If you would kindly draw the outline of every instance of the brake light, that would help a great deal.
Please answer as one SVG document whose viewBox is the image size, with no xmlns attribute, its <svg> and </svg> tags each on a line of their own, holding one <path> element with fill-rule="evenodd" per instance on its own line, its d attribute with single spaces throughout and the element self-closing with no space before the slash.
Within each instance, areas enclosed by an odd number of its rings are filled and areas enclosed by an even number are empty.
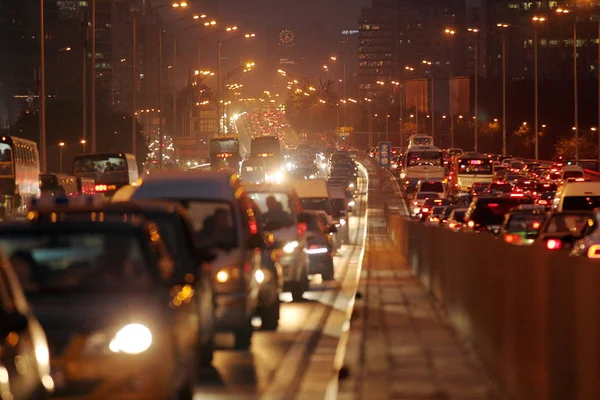
<svg viewBox="0 0 600 400">
<path fill-rule="evenodd" d="M 574 180 L 577 182 L 583 182 L 586 180 L 583 178 L 578 178 Z"/>
<path fill-rule="evenodd" d="M 491 203 L 486 206 L 489 208 L 494 208 L 498 207 L 498 204 L 496 203 Z"/>
<path fill-rule="evenodd" d="M 297 227 L 297 231 L 298 235 L 301 235 L 307 231 L 307 224 L 305 223 L 299 223 Z"/>
<path fill-rule="evenodd" d="M 504 239 L 506 243 L 513 244 L 517 245 L 522 243 L 522 240 L 520 236 L 515 234 L 508 234 L 504 236 Z"/>
<path fill-rule="evenodd" d="M 532 225 L 533 228 L 536 229 L 540 228 L 540 225 L 542 225 L 538 222 L 534 222 Z"/>
<path fill-rule="evenodd" d="M 600 259 L 600 245 L 596 244 L 592 245 L 591 245 L 587 253 L 587 257 L 591 259 Z"/>
<path fill-rule="evenodd" d="M 561 248 L 562 247 L 562 243 L 560 240 L 556 239 L 549 239 L 546 243 L 546 245 L 547 249 L 552 250 L 557 250 Z"/>
<path fill-rule="evenodd" d="M 451 229 L 455 229 L 457 225 L 456 223 L 452 222 L 451 221 L 448 225 L 449 228 Z"/>
<path fill-rule="evenodd" d="M 521 193 L 511 193 L 510 197 L 522 197 L 525 196 Z"/>
<path fill-rule="evenodd" d="M 429 212 L 429 208 L 422 208 L 421 211 L 424 212 Z"/>
<path fill-rule="evenodd" d="M 101 184 L 95 186 L 96 191 L 101 192 L 107 191 L 108 189 L 107 185 Z"/>
<path fill-rule="evenodd" d="M 540 199 L 539 201 L 538 199 L 538 204 L 541 205 L 548 205 L 548 201 L 546 200 Z"/>
<path fill-rule="evenodd" d="M 475 225 L 474 221 L 470 220 L 469 220 L 467 224 L 469 228 L 474 228 L 475 226 Z"/>
</svg>

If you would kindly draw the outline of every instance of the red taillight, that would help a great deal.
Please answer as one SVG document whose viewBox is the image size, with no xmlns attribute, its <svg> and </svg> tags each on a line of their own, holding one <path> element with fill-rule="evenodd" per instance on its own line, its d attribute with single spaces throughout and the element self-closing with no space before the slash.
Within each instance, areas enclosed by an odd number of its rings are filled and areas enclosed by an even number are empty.
<svg viewBox="0 0 600 400">
<path fill-rule="evenodd" d="M 417 206 L 419 204 L 416 200 L 415 202 L 414 200 L 413 205 Z"/>
<path fill-rule="evenodd" d="M 455 229 L 457 225 L 456 223 L 452 222 L 448 224 L 448 227 L 451 229 Z"/>
<path fill-rule="evenodd" d="M 595 244 L 590 246 L 587 253 L 587 257 L 591 259 L 600 259 L 600 245 Z"/>
<path fill-rule="evenodd" d="M 299 223 L 297 227 L 297 234 L 300 235 L 301 235 L 307 231 L 307 224 L 305 223 Z"/>
<path fill-rule="evenodd" d="M 100 184 L 95 186 L 95 190 L 99 192 L 103 192 L 108 190 L 108 189 L 107 185 Z"/>
<path fill-rule="evenodd" d="M 534 222 L 532 225 L 533 228 L 535 229 L 539 229 L 541 225 L 539 222 Z"/>
<path fill-rule="evenodd" d="M 552 250 L 557 250 L 561 248 L 562 247 L 562 243 L 560 240 L 556 239 L 549 239 L 546 243 L 546 245 L 547 249 Z"/>
<path fill-rule="evenodd" d="M 525 196 L 521 193 L 513 193 L 509 196 L 512 197 L 523 197 Z"/>
<path fill-rule="evenodd" d="M 546 200 L 541 199 L 536 202 L 540 205 L 548 205 L 548 201 Z"/>
<path fill-rule="evenodd" d="M 429 212 L 429 208 L 422 208 L 421 211 L 424 212 Z"/>
<path fill-rule="evenodd" d="M 469 220 L 467 224 L 469 228 L 474 228 L 475 226 L 475 225 L 474 221 L 470 220 Z"/>
</svg>

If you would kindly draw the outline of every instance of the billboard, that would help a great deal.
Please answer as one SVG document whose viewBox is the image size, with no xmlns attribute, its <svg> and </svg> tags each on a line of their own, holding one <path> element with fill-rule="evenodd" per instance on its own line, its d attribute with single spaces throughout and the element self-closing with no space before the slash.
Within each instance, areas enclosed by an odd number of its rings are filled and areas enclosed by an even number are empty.
<svg viewBox="0 0 600 400">
<path fill-rule="evenodd" d="M 406 81 L 404 88 L 404 109 L 414 109 L 421 113 L 429 113 L 429 100 L 428 79 L 415 79 Z"/>
<path fill-rule="evenodd" d="M 469 77 L 453 77 L 450 81 L 450 114 L 455 116 L 462 114 L 471 114 L 470 105 L 470 81 Z"/>
</svg>

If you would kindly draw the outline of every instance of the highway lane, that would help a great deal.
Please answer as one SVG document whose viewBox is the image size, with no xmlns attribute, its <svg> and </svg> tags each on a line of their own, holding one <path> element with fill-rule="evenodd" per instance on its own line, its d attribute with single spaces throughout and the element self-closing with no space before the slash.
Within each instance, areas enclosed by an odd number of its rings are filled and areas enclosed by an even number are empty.
<svg viewBox="0 0 600 400">
<path fill-rule="evenodd" d="M 363 193 L 358 196 L 354 214 L 349 219 L 352 244 L 341 247 L 335 259 L 336 282 L 325 284 L 317 280 L 311 282 L 310 291 L 304 295 L 304 302 L 292 302 L 290 294 L 283 294 L 280 326 L 276 332 L 265 332 L 257 330 L 254 335 L 251 351 L 240 351 L 230 350 L 233 340 L 232 336 L 227 334 L 219 335 L 217 342 L 219 349 L 216 353 L 212 368 L 202 371 L 194 400 L 234 400 L 273 398 L 283 399 L 292 398 L 297 390 L 311 354 L 316 344 L 337 296 L 340 286 L 338 282 L 344 277 L 351 260 L 355 259 L 363 244 L 364 224 L 366 209 L 365 197 L 366 183 L 364 178 L 359 178 L 359 190 Z M 257 326 L 261 323 L 257 318 Z"/>
</svg>

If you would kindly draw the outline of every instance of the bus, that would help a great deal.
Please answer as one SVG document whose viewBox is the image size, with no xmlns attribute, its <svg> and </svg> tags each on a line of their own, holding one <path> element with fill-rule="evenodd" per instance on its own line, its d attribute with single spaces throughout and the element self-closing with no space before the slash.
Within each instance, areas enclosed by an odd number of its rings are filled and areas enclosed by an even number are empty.
<svg viewBox="0 0 600 400">
<path fill-rule="evenodd" d="M 474 182 L 493 182 L 494 172 L 494 164 L 492 159 L 483 154 L 470 152 L 472 153 L 466 153 L 458 157 L 455 166 L 456 181 L 457 188 L 463 191 L 467 191 L 472 187 Z"/>
<path fill-rule="evenodd" d="M 215 137 L 210 140 L 209 157 L 211 171 L 218 171 L 224 169 L 232 169 L 236 174 L 239 173 L 241 158 L 239 139 L 236 137 L 228 136 L 226 137 Z"/>
<path fill-rule="evenodd" d="M 31 203 L 31 200 L 39 197 L 40 193 L 39 184 L 40 164 L 37 146 L 35 142 L 13 136 L 2 136 L 0 139 L 0 213 L 7 214 L 11 214 L 22 211 L 21 207 Z"/>
<path fill-rule="evenodd" d="M 75 156 L 73 167 L 73 175 L 78 178 L 89 178 L 95 180 L 95 192 L 110 197 L 120 188 L 127 185 L 137 185 L 139 177 L 138 169 L 136 159 L 133 154 L 125 153 L 95 153 L 93 154 L 80 154 Z"/>
<path fill-rule="evenodd" d="M 78 178 L 69 175 L 56 173 L 51 173 L 47 174 L 40 174 L 39 180 L 40 182 L 40 195 L 62 196 L 69 197 L 76 197 L 79 193 Z"/>
<path fill-rule="evenodd" d="M 433 137 L 428 135 L 421 134 L 417 134 L 409 137 L 408 149 L 414 146 L 433 146 Z"/>
<path fill-rule="evenodd" d="M 267 172 L 267 176 L 272 177 L 272 181 L 281 181 L 285 168 L 284 159 L 281 142 L 277 136 L 256 136 L 251 138 L 250 157 L 253 158 L 261 158 L 264 160 Z"/>
<path fill-rule="evenodd" d="M 434 146 L 412 146 L 405 152 L 403 170 L 400 176 L 408 190 L 414 189 L 419 181 L 426 180 L 436 180 L 443 181 L 445 177 L 445 172 L 443 164 L 443 154 L 441 150 Z"/>
</svg>

